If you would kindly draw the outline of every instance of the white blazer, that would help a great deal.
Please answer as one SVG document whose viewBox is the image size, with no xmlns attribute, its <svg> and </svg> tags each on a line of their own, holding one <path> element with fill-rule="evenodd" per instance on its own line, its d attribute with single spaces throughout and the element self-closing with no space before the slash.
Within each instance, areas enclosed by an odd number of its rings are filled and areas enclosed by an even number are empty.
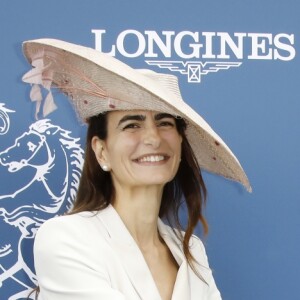
<svg viewBox="0 0 300 300">
<path fill-rule="evenodd" d="M 109 207 L 98 212 L 86 212 L 54 218 L 45 222 L 36 235 L 34 250 L 35 267 L 41 292 L 39 299 L 48 300 L 162 300 L 149 269 L 140 250 L 119 216 L 113 207 Z M 191 242 L 191 252 L 199 263 L 198 270 L 208 284 L 199 279 L 188 265 L 183 253 L 181 243 L 170 228 L 159 219 L 158 224 L 159 232 L 171 251 L 179 266 L 178 272 L 173 292 L 172 300 L 220 300 L 221 296 L 216 286 L 210 269 L 202 242 L 194 236 Z"/>
</svg>

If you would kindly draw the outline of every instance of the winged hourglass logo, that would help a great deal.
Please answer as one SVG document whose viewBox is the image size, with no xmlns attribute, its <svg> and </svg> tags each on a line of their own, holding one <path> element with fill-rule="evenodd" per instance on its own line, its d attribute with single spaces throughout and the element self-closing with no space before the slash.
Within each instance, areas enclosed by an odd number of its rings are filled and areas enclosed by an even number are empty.
<svg viewBox="0 0 300 300">
<path fill-rule="evenodd" d="M 158 61 L 146 60 L 146 64 L 157 66 L 160 68 L 164 68 L 174 72 L 178 72 L 182 74 L 187 76 L 188 83 L 200 83 L 202 75 L 206 75 L 213 72 L 217 72 L 221 70 L 227 70 L 233 67 L 238 67 L 243 63 L 239 62 L 225 62 L 209 61 L 205 62 L 197 61 Z"/>
</svg>

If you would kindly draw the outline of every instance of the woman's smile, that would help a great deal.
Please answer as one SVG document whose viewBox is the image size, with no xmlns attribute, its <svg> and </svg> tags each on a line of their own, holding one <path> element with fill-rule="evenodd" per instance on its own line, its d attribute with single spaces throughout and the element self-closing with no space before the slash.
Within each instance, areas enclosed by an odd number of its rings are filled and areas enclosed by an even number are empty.
<svg viewBox="0 0 300 300">
<path fill-rule="evenodd" d="M 147 165 L 156 165 L 159 163 L 165 163 L 170 158 L 168 155 L 162 154 L 148 154 L 137 158 L 138 159 L 134 159 L 135 162 L 143 164 L 148 163 Z"/>
</svg>

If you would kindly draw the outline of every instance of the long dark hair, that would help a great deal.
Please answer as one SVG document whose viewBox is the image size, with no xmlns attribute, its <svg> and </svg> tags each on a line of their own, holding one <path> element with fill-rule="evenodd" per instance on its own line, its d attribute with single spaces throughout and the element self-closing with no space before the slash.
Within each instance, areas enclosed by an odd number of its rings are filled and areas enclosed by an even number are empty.
<svg viewBox="0 0 300 300">
<path fill-rule="evenodd" d="M 197 271 L 194 265 L 196 262 L 191 253 L 189 247 L 189 241 L 199 221 L 202 225 L 205 235 L 208 231 L 208 226 L 203 213 L 203 208 L 206 202 L 206 189 L 197 160 L 185 134 L 185 130 L 187 125 L 183 118 L 175 118 L 177 130 L 182 137 L 182 156 L 178 171 L 173 180 L 167 183 L 164 187 L 159 215 L 162 218 L 164 218 L 177 229 L 174 233 L 182 240 L 184 254 L 189 264 L 195 273 L 204 281 L 201 275 Z M 115 199 L 115 191 L 110 173 L 102 170 L 97 161 L 91 145 L 92 137 L 97 136 L 104 141 L 107 137 L 107 114 L 106 113 L 91 117 L 88 121 L 88 127 L 86 141 L 85 159 L 76 199 L 72 210 L 70 214 L 86 211 L 96 211 L 106 208 Z M 180 209 L 185 203 L 188 215 L 188 222 L 186 227 L 182 226 L 179 216 Z M 36 298 L 39 293 L 39 287 L 36 287 L 30 294 L 36 291 Z M 183 229 L 185 232 L 184 236 L 182 233 Z"/>
<path fill-rule="evenodd" d="M 181 118 L 175 118 L 177 130 L 182 137 L 182 156 L 178 171 L 174 179 L 165 185 L 163 192 L 159 216 L 166 219 L 170 223 L 175 225 L 176 233 L 183 242 L 183 251 L 191 267 L 195 270 L 193 265 L 194 259 L 189 250 L 189 241 L 199 221 L 201 222 L 205 235 L 208 231 L 208 226 L 203 214 L 203 207 L 206 201 L 206 189 L 197 160 L 189 143 L 185 134 L 186 122 Z M 97 162 L 91 143 L 92 137 L 97 136 L 104 141 L 107 137 L 107 113 L 92 117 L 88 121 L 88 127 L 86 144 L 85 159 L 77 196 L 73 209 L 70 213 L 75 213 L 83 211 L 92 211 L 104 209 L 114 200 L 115 195 L 115 191 L 110 173 L 102 170 Z M 179 211 L 183 204 L 187 205 L 188 221 L 186 228 L 183 228 L 179 218 Z M 186 231 L 184 235 L 181 234 L 182 230 Z"/>
</svg>

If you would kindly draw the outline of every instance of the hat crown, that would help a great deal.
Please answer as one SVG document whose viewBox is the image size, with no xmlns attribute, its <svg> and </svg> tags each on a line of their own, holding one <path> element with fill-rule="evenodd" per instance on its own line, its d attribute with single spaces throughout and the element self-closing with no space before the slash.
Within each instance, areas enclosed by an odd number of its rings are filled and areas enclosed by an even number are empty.
<svg viewBox="0 0 300 300">
<path fill-rule="evenodd" d="M 148 69 L 136 69 L 136 71 L 137 71 L 151 80 L 156 84 L 159 84 L 161 88 L 165 90 L 174 100 L 175 101 L 179 101 L 183 102 L 183 101 L 179 87 L 178 82 L 178 78 L 172 74 L 158 73 L 152 70 Z"/>
</svg>

